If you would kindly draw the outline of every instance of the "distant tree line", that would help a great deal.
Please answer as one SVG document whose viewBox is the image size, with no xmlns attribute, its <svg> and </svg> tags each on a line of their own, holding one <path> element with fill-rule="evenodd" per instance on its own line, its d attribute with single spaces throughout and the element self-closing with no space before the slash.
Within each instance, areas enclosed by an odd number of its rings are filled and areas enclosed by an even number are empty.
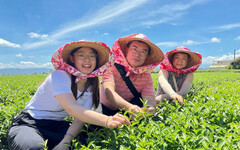
<svg viewBox="0 0 240 150">
<path fill-rule="evenodd" d="M 228 69 L 240 69 L 240 57 L 234 61 L 232 61 L 230 65 L 229 64 Z"/>
</svg>

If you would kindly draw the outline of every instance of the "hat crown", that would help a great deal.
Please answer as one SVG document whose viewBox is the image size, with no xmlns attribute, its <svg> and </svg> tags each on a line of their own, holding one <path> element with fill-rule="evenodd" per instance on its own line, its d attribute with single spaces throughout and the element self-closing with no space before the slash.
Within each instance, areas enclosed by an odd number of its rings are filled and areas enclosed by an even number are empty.
<svg viewBox="0 0 240 150">
<path fill-rule="evenodd" d="M 177 50 L 190 51 L 191 53 L 191 50 L 183 46 L 180 46 L 175 49 Z"/>
<path fill-rule="evenodd" d="M 150 41 L 148 37 L 145 35 L 141 33 L 135 33 L 137 34 L 133 34 L 131 37 L 135 38 L 139 38 L 145 40 Z"/>
</svg>

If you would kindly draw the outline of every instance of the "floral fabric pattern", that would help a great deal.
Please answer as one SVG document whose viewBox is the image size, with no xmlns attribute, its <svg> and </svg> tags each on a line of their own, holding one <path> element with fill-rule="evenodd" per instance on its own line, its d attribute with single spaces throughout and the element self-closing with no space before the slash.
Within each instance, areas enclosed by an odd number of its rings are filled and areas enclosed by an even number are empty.
<svg viewBox="0 0 240 150">
<path fill-rule="evenodd" d="M 150 64 L 151 65 L 142 66 L 135 68 L 131 67 L 127 61 L 125 56 L 122 51 L 120 46 L 118 40 L 116 40 L 113 45 L 112 50 L 113 51 L 115 60 L 113 61 L 116 63 L 124 66 L 127 73 L 126 76 L 130 76 L 128 75 L 132 72 L 136 74 L 139 74 L 145 72 L 151 73 L 157 65 L 161 64 L 160 63 Z M 146 36 L 145 38 L 147 38 Z"/>
<path fill-rule="evenodd" d="M 185 73 L 195 72 L 201 64 L 202 60 L 201 59 L 200 63 L 193 66 L 189 68 L 181 69 L 176 69 L 172 64 L 168 58 L 169 53 L 172 52 L 183 50 L 182 49 L 177 48 L 173 50 L 166 53 L 165 56 L 164 60 L 160 63 L 160 69 L 165 69 L 171 72 L 173 72 L 177 73 L 178 77 L 180 75 L 178 74 Z M 194 54 L 196 54 L 201 58 L 203 57 L 200 54 L 196 53 Z M 188 51 L 190 51 L 189 49 L 185 49 L 184 50 Z"/>
<path fill-rule="evenodd" d="M 89 74 L 84 74 L 82 73 L 72 66 L 68 64 L 64 61 L 63 62 L 62 56 L 62 52 L 64 49 L 64 47 L 70 44 L 77 43 L 75 42 L 70 42 L 72 43 L 68 43 L 61 47 L 56 51 L 58 52 L 53 54 L 51 61 L 53 66 L 56 70 L 60 69 L 64 70 L 73 75 L 77 77 L 75 81 L 77 83 L 80 79 L 84 79 L 94 77 L 100 76 L 104 74 L 113 64 L 114 56 L 113 58 L 113 54 L 110 50 L 109 55 L 109 61 L 104 65 L 94 71 Z M 107 45 L 101 42 L 93 42 L 102 45 L 106 47 L 107 47 Z M 87 41 L 85 40 L 76 41 L 79 43 L 83 43 Z"/>
</svg>

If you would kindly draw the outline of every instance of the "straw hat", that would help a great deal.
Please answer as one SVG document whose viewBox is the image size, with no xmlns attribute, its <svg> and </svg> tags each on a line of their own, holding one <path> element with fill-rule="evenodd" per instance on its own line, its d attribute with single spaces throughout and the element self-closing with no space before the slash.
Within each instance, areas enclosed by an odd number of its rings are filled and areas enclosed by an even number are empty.
<svg viewBox="0 0 240 150">
<path fill-rule="evenodd" d="M 183 46 L 181 46 L 173 50 L 168 53 L 168 58 L 171 63 L 172 63 L 172 60 L 175 53 L 179 53 L 179 52 L 188 54 L 190 56 L 188 60 L 187 66 L 184 68 L 191 68 L 193 66 L 201 63 L 201 55 L 195 52 L 193 52 L 187 48 Z"/>
<path fill-rule="evenodd" d="M 58 69 L 64 70 L 69 73 L 77 77 L 75 81 L 77 83 L 80 79 L 84 79 L 88 78 L 97 77 L 102 75 L 111 68 L 114 58 L 112 53 L 110 49 L 105 43 L 94 41 L 80 40 L 80 41 L 68 43 L 62 46 L 54 52 L 54 53 L 51 59 L 51 62 L 53 66 L 56 70 L 60 70 Z M 69 59 L 69 56 L 74 49 L 78 48 L 79 47 L 87 47 L 95 49 L 97 51 L 98 59 L 98 64 L 96 70 L 95 70 L 88 74 L 84 74 L 82 73 L 74 67 L 67 63 Z"/>
<path fill-rule="evenodd" d="M 150 50 L 150 55 L 148 55 L 143 65 L 142 66 L 148 65 L 151 64 L 159 63 L 164 59 L 164 55 L 160 48 L 151 42 L 150 41 L 146 35 L 140 33 L 136 33 L 136 34 L 129 35 L 121 38 L 120 37 L 118 41 L 122 51 L 126 57 L 126 49 L 129 42 L 134 41 L 141 41 L 145 43 L 149 46 L 151 51 Z"/>
<path fill-rule="evenodd" d="M 104 65 L 104 64 L 108 62 L 109 58 L 109 51 L 110 51 L 109 47 L 105 44 L 101 42 L 89 41 L 83 40 L 79 40 L 81 41 L 73 42 L 69 43 L 64 45 L 62 52 L 62 57 L 63 61 L 67 62 L 69 56 L 74 49 L 78 47 L 87 47 L 95 49 L 97 51 L 98 59 L 98 68 L 99 68 Z"/>
</svg>

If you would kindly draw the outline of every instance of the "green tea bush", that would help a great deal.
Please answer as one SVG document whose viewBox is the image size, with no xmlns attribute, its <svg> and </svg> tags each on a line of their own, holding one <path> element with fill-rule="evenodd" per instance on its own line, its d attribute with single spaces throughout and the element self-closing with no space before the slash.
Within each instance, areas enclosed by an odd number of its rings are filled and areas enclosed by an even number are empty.
<svg viewBox="0 0 240 150">
<path fill-rule="evenodd" d="M 131 122 L 131 126 L 122 126 L 111 130 L 103 128 L 94 132 L 87 132 L 88 136 L 88 145 L 81 145 L 81 142 L 75 139 L 70 146 L 74 149 L 99 149 L 142 150 L 148 149 L 177 150 L 188 149 L 197 150 L 210 149 L 215 150 L 240 149 L 240 105 L 239 101 L 240 95 L 240 73 L 236 72 L 198 72 L 194 74 L 194 81 L 191 89 L 185 98 L 185 105 L 180 105 L 177 103 L 162 103 L 158 105 L 156 115 L 148 115 L 146 114 Z M 26 103 L 32 96 L 36 90 L 37 86 L 46 76 L 42 75 L 33 75 L 25 76 L 0 76 L 0 101 L 1 129 L 0 133 L 2 148 L 6 148 L 6 132 L 13 116 L 19 113 Z M 157 88 L 157 73 L 151 75 L 153 76 L 155 91 Z M 82 132 L 86 132 L 86 130 L 82 130 Z"/>
<path fill-rule="evenodd" d="M 43 81 L 46 76 L 47 75 L 3 75 L 5 76 L 0 76 L 0 149 L 7 149 L 7 147 L 6 134 L 9 126 L 10 126 L 12 119 L 15 115 L 19 114 L 22 109 L 24 108 L 25 104 L 29 101 L 36 91 L 37 88 L 39 83 L 41 83 L 41 81 Z"/>
</svg>

